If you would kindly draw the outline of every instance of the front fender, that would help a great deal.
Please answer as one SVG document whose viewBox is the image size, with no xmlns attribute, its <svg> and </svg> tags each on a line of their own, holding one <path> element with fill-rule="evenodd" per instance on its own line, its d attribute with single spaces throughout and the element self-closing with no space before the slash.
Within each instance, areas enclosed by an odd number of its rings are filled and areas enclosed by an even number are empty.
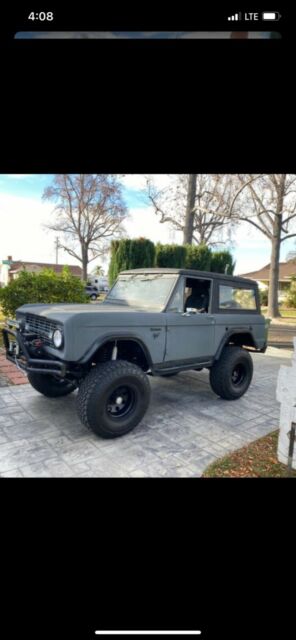
<svg viewBox="0 0 296 640">
<path fill-rule="evenodd" d="M 153 360 L 149 349 L 143 340 L 132 332 L 126 331 L 119 334 L 117 333 L 107 333 L 101 336 L 94 341 L 89 349 L 79 361 L 80 364 L 85 364 L 90 361 L 95 354 L 98 349 L 108 342 L 123 340 L 131 340 L 137 343 L 142 348 L 150 368 L 152 368 L 153 364 Z"/>
</svg>

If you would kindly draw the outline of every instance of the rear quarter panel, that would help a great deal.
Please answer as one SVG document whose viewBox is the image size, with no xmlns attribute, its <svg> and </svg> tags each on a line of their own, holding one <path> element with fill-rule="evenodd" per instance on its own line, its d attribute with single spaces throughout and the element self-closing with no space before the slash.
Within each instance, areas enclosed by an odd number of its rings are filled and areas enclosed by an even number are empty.
<svg viewBox="0 0 296 640">
<path fill-rule="evenodd" d="M 264 347 L 266 340 L 266 333 L 265 318 L 261 314 L 247 313 L 226 314 L 222 313 L 218 313 L 214 315 L 215 319 L 215 352 L 217 351 L 225 335 L 225 333 L 232 330 L 244 332 L 248 331 L 252 334 L 257 348 L 260 349 Z"/>
</svg>

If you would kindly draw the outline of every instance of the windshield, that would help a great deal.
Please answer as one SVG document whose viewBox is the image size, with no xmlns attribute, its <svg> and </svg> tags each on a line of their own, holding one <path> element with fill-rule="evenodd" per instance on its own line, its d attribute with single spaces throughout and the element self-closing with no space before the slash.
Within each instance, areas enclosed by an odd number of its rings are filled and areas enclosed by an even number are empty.
<svg viewBox="0 0 296 640">
<path fill-rule="evenodd" d="M 169 295 L 177 279 L 177 275 L 173 274 L 148 274 L 133 274 L 120 276 L 114 286 L 105 299 L 108 302 L 116 301 L 133 306 L 162 309 L 166 304 Z"/>
</svg>

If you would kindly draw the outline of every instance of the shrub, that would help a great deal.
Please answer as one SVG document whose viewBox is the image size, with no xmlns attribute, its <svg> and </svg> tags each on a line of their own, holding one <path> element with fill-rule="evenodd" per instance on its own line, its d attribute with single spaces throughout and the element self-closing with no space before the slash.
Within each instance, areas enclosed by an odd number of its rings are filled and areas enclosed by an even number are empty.
<svg viewBox="0 0 296 640">
<path fill-rule="evenodd" d="M 211 260 L 211 264 L 210 271 L 218 273 L 227 273 L 228 275 L 232 275 L 234 271 L 235 263 L 231 254 L 228 250 L 218 251 L 212 252 Z"/>
<path fill-rule="evenodd" d="M 263 306 L 268 306 L 268 289 L 263 289 L 265 290 L 260 289 L 259 292 L 260 300 L 260 304 Z"/>
<path fill-rule="evenodd" d="M 287 295 L 286 300 L 285 302 L 287 307 L 292 308 L 296 308 L 296 279 L 294 276 L 291 278 L 291 282 Z"/>
<path fill-rule="evenodd" d="M 65 267 L 60 275 L 49 269 L 45 269 L 38 273 L 30 273 L 26 271 L 22 271 L 19 276 L 0 291 L 0 301 L 3 311 L 6 316 L 15 315 L 16 309 L 24 304 L 35 303 L 59 303 L 66 302 L 79 303 L 89 301 L 84 291 L 84 284 L 80 279 L 72 275 L 68 267 Z"/>
<path fill-rule="evenodd" d="M 116 279 L 119 272 L 126 270 L 149 267 L 153 267 L 155 262 L 155 247 L 153 242 L 144 238 L 140 238 L 136 239 L 125 239 L 117 241 L 113 241 L 111 244 L 111 257 L 109 269 L 109 282 L 111 286 Z"/>
<path fill-rule="evenodd" d="M 135 268 L 155 267 L 164 268 L 184 268 L 221 273 L 225 273 L 227 267 L 227 274 L 233 274 L 235 264 L 231 254 L 228 250 L 213 252 L 206 244 L 196 245 L 158 244 L 154 246 L 153 242 L 144 238 L 140 238 L 135 240 L 126 239 L 122 240 L 115 240 L 111 242 L 111 256 L 109 270 L 109 282 L 111 286 L 115 280 L 119 272 Z"/>
<path fill-rule="evenodd" d="M 210 271 L 211 267 L 212 253 L 210 248 L 204 244 L 199 245 L 185 245 L 186 251 L 185 268 L 198 270 L 205 271 Z"/>
<path fill-rule="evenodd" d="M 114 240 L 112 241 L 111 242 L 111 257 L 110 261 L 108 274 L 109 284 L 112 285 L 115 280 L 117 276 L 116 257 L 116 253 L 119 247 L 119 240 Z"/>
<path fill-rule="evenodd" d="M 186 260 L 186 246 L 182 245 L 169 244 L 163 245 L 159 243 L 156 246 L 155 266 L 162 268 L 184 268 Z"/>
</svg>

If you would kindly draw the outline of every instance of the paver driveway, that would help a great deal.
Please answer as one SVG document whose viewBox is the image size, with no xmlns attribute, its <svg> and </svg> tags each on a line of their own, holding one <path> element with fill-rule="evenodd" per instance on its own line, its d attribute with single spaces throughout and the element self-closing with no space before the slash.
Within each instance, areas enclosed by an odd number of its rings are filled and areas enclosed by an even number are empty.
<svg viewBox="0 0 296 640">
<path fill-rule="evenodd" d="M 61 476 L 90 477 L 188 477 L 200 476 L 207 465 L 217 458 L 254 440 L 278 427 L 279 406 L 275 397 L 275 388 L 279 364 L 286 363 L 292 352 L 269 348 L 265 355 L 254 354 L 254 376 L 252 385 L 247 394 L 239 400 L 230 402 L 220 399 L 212 392 L 208 382 L 208 371 L 184 372 L 173 378 L 150 378 L 152 389 L 151 405 L 143 420 L 133 432 L 121 438 L 107 441 L 98 438 L 80 423 L 75 410 L 76 392 L 65 398 L 57 399 L 48 399 L 39 394 L 28 385 L 0 387 L 0 475 L 4 477 Z"/>
</svg>

